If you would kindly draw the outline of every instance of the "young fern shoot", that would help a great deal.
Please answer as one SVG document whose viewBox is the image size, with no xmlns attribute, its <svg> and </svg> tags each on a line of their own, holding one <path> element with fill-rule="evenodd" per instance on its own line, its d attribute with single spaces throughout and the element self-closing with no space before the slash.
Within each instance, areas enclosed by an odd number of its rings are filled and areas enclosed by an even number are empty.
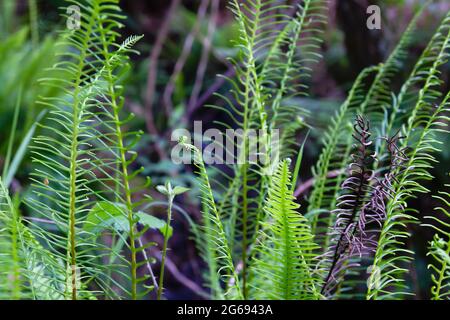
<svg viewBox="0 0 450 320">
<path fill-rule="evenodd" d="M 167 219 L 164 231 L 164 241 L 161 262 L 159 282 L 157 294 L 157 299 L 161 300 L 162 295 L 163 291 L 164 277 L 165 262 L 166 258 L 168 245 L 168 241 L 170 237 L 169 231 L 172 217 L 172 209 L 174 198 L 178 195 L 182 194 L 188 191 L 189 189 L 183 187 L 175 186 L 174 189 L 169 181 L 164 186 L 160 185 L 156 187 L 159 192 L 167 196 L 168 200 Z"/>
</svg>

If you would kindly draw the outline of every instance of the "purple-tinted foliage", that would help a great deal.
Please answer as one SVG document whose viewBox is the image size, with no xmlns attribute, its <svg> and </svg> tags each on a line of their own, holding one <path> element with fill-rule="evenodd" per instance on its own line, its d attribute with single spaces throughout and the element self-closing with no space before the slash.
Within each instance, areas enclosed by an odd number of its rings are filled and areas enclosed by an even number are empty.
<svg viewBox="0 0 450 320">
<path fill-rule="evenodd" d="M 355 151 L 352 155 L 352 161 L 349 166 L 349 175 L 342 185 L 344 194 L 338 198 L 337 208 L 331 213 L 337 216 L 335 225 L 331 231 L 332 241 L 326 257 L 330 262 L 329 269 L 322 288 L 322 295 L 331 295 L 340 280 L 345 274 L 345 269 L 356 266 L 356 263 L 350 263 L 349 259 L 353 257 L 360 257 L 369 255 L 376 250 L 379 231 L 386 217 L 386 203 L 392 195 L 392 184 L 403 169 L 403 165 L 407 159 L 404 151 L 398 147 L 398 141 L 403 138 L 396 134 L 390 138 L 381 138 L 386 141 L 389 159 L 389 163 L 380 176 L 376 176 L 372 168 L 377 158 L 373 148 L 373 139 L 371 141 L 370 122 L 358 114 L 354 127 L 353 137 L 356 142 L 354 146 Z"/>
</svg>

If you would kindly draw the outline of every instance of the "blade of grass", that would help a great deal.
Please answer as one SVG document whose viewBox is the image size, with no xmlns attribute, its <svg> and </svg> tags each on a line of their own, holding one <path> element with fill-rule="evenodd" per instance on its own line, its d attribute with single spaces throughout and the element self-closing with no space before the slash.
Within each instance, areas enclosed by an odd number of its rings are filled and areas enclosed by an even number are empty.
<svg viewBox="0 0 450 320">
<path fill-rule="evenodd" d="M 21 101 L 22 95 L 22 86 L 20 86 L 19 89 L 17 98 L 15 106 L 13 120 L 11 130 L 9 137 L 9 143 L 8 141 L 7 151 L 4 164 L 2 177 L 5 177 L 7 172 L 8 172 L 11 158 L 12 154 L 12 150 L 15 138 L 15 137 L 20 110 Z M 9 185 L 5 183 L 6 187 Z"/>
<path fill-rule="evenodd" d="M 294 192 L 294 190 L 295 190 L 298 177 L 301 166 L 302 158 L 303 160 L 304 147 L 308 138 L 310 132 L 308 129 L 308 132 L 307 132 L 303 142 L 300 147 L 298 154 L 294 171 L 292 177 L 293 177 L 292 180 L 291 191 Z"/>
<path fill-rule="evenodd" d="M 19 167 L 27 151 L 29 145 L 33 137 L 38 123 L 43 118 L 47 111 L 48 110 L 43 110 L 38 116 L 36 120 L 33 125 L 32 125 L 23 139 L 19 147 L 16 152 L 14 157 L 11 163 L 6 170 L 4 170 L 3 176 L 3 180 L 6 187 L 10 187 L 9 186 Z M 9 148 L 11 146 L 8 146 L 8 150 Z M 11 148 L 12 150 L 12 145 Z"/>
</svg>

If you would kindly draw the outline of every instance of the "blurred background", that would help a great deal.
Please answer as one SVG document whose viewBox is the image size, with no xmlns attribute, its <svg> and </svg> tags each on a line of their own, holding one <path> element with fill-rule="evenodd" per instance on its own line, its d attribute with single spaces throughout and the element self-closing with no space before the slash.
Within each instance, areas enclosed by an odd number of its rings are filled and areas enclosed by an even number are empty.
<svg viewBox="0 0 450 320">
<path fill-rule="evenodd" d="M 170 158 L 171 147 L 170 136 L 173 129 L 186 128 L 191 131 L 195 120 L 203 120 L 203 128 L 214 127 L 214 121 L 228 121 L 220 112 L 204 107 L 209 104 L 221 104 L 213 92 L 227 93 L 229 85 L 217 73 L 232 77 L 235 73 L 227 59 L 237 54 L 232 42 L 237 37 L 235 21 L 227 8 L 227 0 L 120 0 L 126 19 L 122 33 L 124 37 L 134 34 L 145 35 L 137 47 L 141 55 L 133 55 L 131 65 L 123 77 L 125 88 L 125 109 L 137 115 L 128 129 L 142 129 L 145 133 L 138 147 L 139 155 L 135 166 L 145 168 L 143 174 L 152 177 L 153 185 L 162 184 L 169 179 L 176 185 L 194 186 L 193 168 L 173 164 Z M 300 182 L 311 179 L 311 167 L 317 159 L 321 146 L 321 135 L 362 68 L 382 62 L 394 47 L 420 4 L 424 2 L 419 0 L 329 0 L 329 20 L 322 48 L 323 59 L 314 69 L 309 98 L 296 99 L 315 116 L 305 119 L 313 128 L 306 147 Z M 30 132 L 34 132 L 34 124 L 44 107 L 36 103 L 37 97 L 59 95 L 54 89 L 41 86 L 38 80 L 55 72 L 46 70 L 56 61 L 59 48 L 55 45 L 59 30 L 66 27 L 60 9 L 67 4 L 62 0 L 0 0 L 0 169 L 4 160 L 9 139 L 13 138 L 16 146 L 29 143 Z M 198 196 L 195 189 L 176 199 L 177 210 L 173 221 L 175 232 L 169 243 L 166 296 L 170 299 L 202 299 L 205 295 L 201 277 L 202 263 L 190 238 L 188 217 L 196 221 L 200 216 Z M 427 229 L 413 226 L 409 247 L 417 254 L 410 274 L 419 299 L 428 297 L 430 279 L 427 270 L 426 246 L 432 235 Z M 411 55 L 406 62 L 412 65 L 425 46 L 444 13 L 450 10 L 449 0 L 434 3 L 421 20 Z M 13 192 L 28 193 L 29 175 L 32 168 L 30 154 L 25 152 L 11 185 Z M 446 148 L 433 172 L 436 179 L 428 185 L 433 194 L 447 182 L 450 149 Z M 370 30 L 366 27 L 367 7 L 373 4 L 380 5 L 382 14 L 382 30 Z M 412 204 L 424 214 L 431 214 L 435 204 L 431 197 L 422 197 Z M 17 99 L 22 87 L 19 120 L 15 137 L 11 137 L 11 126 Z M 155 192 L 153 196 L 157 201 L 151 208 L 153 214 L 165 218 L 164 207 L 158 207 L 158 201 L 164 198 Z M 155 234 L 151 240 L 162 243 L 162 236 Z M 299 142 L 306 132 L 299 132 Z M 449 76 L 448 65 L 443 76 Z M 158 258 L 159 254 L 155 248 L 154 256 Z M 154 265 L 158 273 L 158 261 Z M 449 91 L 449 80 L 445 88 Z"/>
</svg>

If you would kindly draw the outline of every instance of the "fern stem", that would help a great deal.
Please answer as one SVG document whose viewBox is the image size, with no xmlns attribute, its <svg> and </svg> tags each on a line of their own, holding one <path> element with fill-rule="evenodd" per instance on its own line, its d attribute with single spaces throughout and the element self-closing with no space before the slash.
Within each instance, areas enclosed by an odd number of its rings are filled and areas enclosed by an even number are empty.
<svg viewBox="0 0 450 320">
<path fill-rule="evenodd" d="M 290 230 L 291 226 L 287 223 L 285 223 L 281 226 L 283 227 L 284 245 L 284 255 L 283 253 L 284 261 L 283 268 L 285 269 L 284 273 L 288 274 L 291 269 L 292 259 L 290 247 L 291 243 L 290 244 L 291 237 Z M 280 183 L 281 187 L 280 193 L 284 195 L 289 193 L 287 186 L 289 182 L 288 177 L 289 173 L 286 161 L 282 166 L 281 179 Z M 284 281 L 283 287 L 284 289 L 284 299 L 289 299 L 292 284 L 289 277 L 284 277 L 283 281 Z M 285 219 L 288 219 L 288 210 L 286 206 L 287 202 L 285 201 L 281 201 L 280 206 L 280 210 L 283 215 L 285 215 Z"/>
<path fill-rule="evenodd" d="M 123 136 L 120 124 L 119 113 L 115 95 L 114 86 L 110 83 L 110 92 L 112 99 L 112 104 L 114 111 L 114 119 L 116 124 L 116 128 L 118 143 L 118 148 L 120 152 L 120 157 L 123 175 L 123 184 L 124 188 L 127 212 L 127 217 L 130 231 L 129 232 L 130 243 L 131 259 L 131 298 L 136 301 L 137 298 L 137 264 L 136 255 L 137 253 L 135 244 L 136 236 L 136 224 L 133 213 L 133 208 L 131 196 L 131 191 L 129 183 L 129 177 L 126 157 L 124 144 L 123 143 Z M 107 75 L 112 76 L 110 70 L 109 70 Z"/>
<path fill-rule="evenodd" d="M 243 228 L 242 251 L 242 260 L 243 266 L 242 270 L 243 288 L 242 287 L 244 300 L 248 299 L 247 298 L 247 245 L 248 247 L 247 238 L 247 232 L 248 232 L 247 228 L 248 210 L 247 205 L 248 207 L 247 198 L 247 170 L 244 170 L 243 181 L 244 181 L 243 188 L 243 218 L 242 216 L 243 222 Z"/>
<path fill-rule="evenodd" d="M 249 128 L 250 116 L 250 104 L 259 104 L 258 108 L 263 131 L 265 128 L 265 118 L 262 114 L 263 111 L 262 100 L 260 93 L 257 74 L 256 75 L 255 59 L 253 51 L 255 39 L 261 13 L 261 0 L 255 0 L 254 24 L 250 29 L 250 33 L 248 35 L 246 26 L 239 20 L 241 30 L 243 30 L 243 36 L 247 45 L 246 52 L 244 53 L 247 57 L 245 74 L 244 94 L 244 101 L 243 105 L 244 109 L 243 115 L 244 117 L 242 126 L 244 131 L 242 144 L 243 148 L 243 164 L 241 169 L 242 183 L 242 248 L 241 257 L 243 265 L 242 272 L 242 288 L 243 298 L 247 299 L 248 295 L 247 286 L 247 260 L 248 238 L 248 165 L 247 159 L 248 147 L 247 132 Z M 244 15 L 240 8 L 241 7 L 237 0 L 233 0 L 236 9 L 240 16 Z M 253 79 L 255 88 L 254 92 L 253 103 L 251 102 L 252 84 Z"/>
<path fill-rule="evenodd" d="M 369 149 L 368 147 L 372 142 L 370 139 L 370 131 L 369 122 L 360 116 L 357 116 L 356 124 L 354 126 L 355 133 L 353 135 L 357 143 L 358 156 L 354 157 L 355 162 L 350 164 L 350 169 L 351 171 L 349 179 L 358 179 L 358 183 L 356 189 L 352 186 L 346 189 L 350 189 L 352 200 L 348 205 L 344 199 L 343 203 L 350 206 L 351 212 L 347 222 L 340 231 L 341 233 L 334 249 L 333 258 L 329 271 L 322 286 L 321 293 L 324 294 L 331 279 L 334 270 L 342 256 L 344 255 L 349 247 L 349 241 L 343 247 L 342 244 L 347 234 L 347 231 L 354 221 L 358 218 L 358 214 L 365 200 L 366 193 L 365 186 L 370 182 L 371 171 L 368 167 L 368 160 L 371 156 L 366 153 Z M 357 227 L 353 225 L 351 233 L 353 235 Z M 353 166 L 357 168 L 352 170 Z M 339 226 L 336 223 L 336 228 Z"/>
<path fill-rule="evenodd" d="M 342 242 L 345 236 L 345 232 L 342 232 L 336 245 L 333 256 L 333 260 L 328 273 L 321 290 L 321 294 L 323 294 L 330 280 L 337 263 L 342 256 L 346 251 L 348 247 L 348 243 L 341 249 Z M 350 217 L 347 225 L 344 230 L 354 221 L 357 215 L 359 206 L 362 202 L 362 198 L 364 195 L 363 186 L 364 188 L 364 179 L 361 179 L 356 193 L 356 198 L 352 213 Z M 364 167 L 361 176 L 363 177 L 367 172 Z"/>
<path fill-rule="evenodd" d="M 239 299 L 243 299 L 243 293 L 241 292 L 240 281 L 233 263 L 232 254 L 219 212 L 218 212 L 216 204 L 201 152 L 196 147 L 186 143 L 182 140 L 182 145 L 193 152 L 195 166 L 197 167 L 199 176 L 201 180 L 202 202 L 204 209 L 203 215 L 207 239 L 206 240 L 208 245 L 207 252 L 208 258 L 213 258 L 207 260 L 210 270 L 218 267 L 211 276 L 218 280 L 224 280 L 228 279 L 226 286 L 225 297 L 232 293 Z M 212 283 L 212 289 L 221 292 L 220 283 Z M 226 276 L 221 275 L 226 272 Z"/>
<path fill-rule="evenodd" d="M 137 297 L 137 262 L 136 258 L 135 235 L 136 232 L 135 227 L 135 223 L 131 199 L 131 193 L 128 178 L 128 171 L 126 163 L 126 159 L 123 144 L 123 139 L 121 130 L 118 122 L 117 124 L 119 147 L 121 151 L 121 156 L 122 168 L 124 176 L 123 180 L 126 197 L 126 203 L 128 215 L 127 217 L 128 219 L 130 230 L 129 236 L 130 240 L 131 262 L 131 286 L 132 284 L 131 298 L 136 301 Z M 118 118 L 118 113 L 115 108 L 115 118 Z"/>
<path fill-rule="evenodd" d="M 17 225 L 19 222 L 19 214 L 18 210 L 16 206 L 11 206 L 12 210 L 12 220 L 11 241 L 12 247 L 11 253 L 13 261 L 13 283 L 12 298 L 15 300 L 19 300 L 21 297 L 21 291 L 20 268 L 20 261 L 18 244 L 19 244 L 18 226 Z"/>
<path fill-rule="evenodd" d="M 70 259 L 70 263 L 72 286 L 72 300 L 77 300 L 76 279 L 76 241 L 75 237 L 76 209 L 76 193 L 77 187 L 76 180 L 76 166 L 77 158 L 78 142 L 76 137 L 78 136 L 78 127 L 76 124 L 75 126 L 73 134 L 74 139 L 72 141 L 71 153 L 70 176 L 70 201 L 69 224 L 69 237 Z"/>
<path fill-rule="evenodd" d="M 70 150 L 69 191 L 69 231 L 67 255 L 70 255 L 68 262 L 70 259 L 71 280 L 72 286 L 71 294 L 72 300 L 77 300 L 77 279 L 76 236 L 76 218 L 78 181 L 78 176 L 77 172 L 79 151 L 79 144 L 78 140 L 80 123 L 82 117 L 80 108 L 82 101 L 80 101 L 80 93 L 83 74 L 83 69 L 86 63 L 86 59 L 88 54 L 89 41 L 95 22 L 95 16 L 101 15 L 98 12 L 99 8 L 95 8 L 98 14 L 91 14 L 80 46 L 80 53 L 77 70 L 75 77 L 73 97 L 72 138 Z"/>
<path fill-rule="evenodd" d="M 116 92 L 110 59 L 110 54 L 108 50 L 106 35 L 106 32 L 102 23 L 100 23 L 99 28 L 103 46 L 103 53 L 105 60 L 106 76 L 108 84 L 108 90 L 110 97 L 117 138 L 117 148 L 120 155 L 120 165 L 122 173 L 122 180 L 125 197 L 125 202 L 127 218 L 129 226 L 130 251 L 131 259 L 131 300 L 137 300 L 137 264 L 136 233 L 136 223 L 133 212 L 133 205 L 131 195 L 131 190 L 129 182 L 130 178 L 129 179 L 128 165 L 126 157 L 127 149 L 124 144 L 124 138 L 121 126 L 121 122 L 119 113 L 120 107 L 117 102 L 118 97 Z M 97 2 L 95 6 L 99 6 Z"/>
</svg>

